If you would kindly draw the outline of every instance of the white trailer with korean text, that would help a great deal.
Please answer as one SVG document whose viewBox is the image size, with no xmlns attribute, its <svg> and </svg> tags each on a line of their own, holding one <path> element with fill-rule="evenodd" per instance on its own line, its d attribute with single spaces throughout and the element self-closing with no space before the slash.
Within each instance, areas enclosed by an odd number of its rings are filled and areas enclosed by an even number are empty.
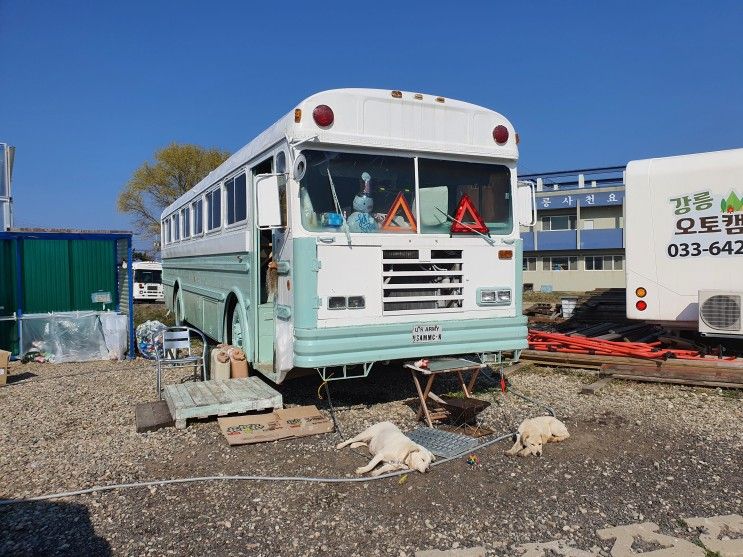
<svg viewBox="0 0 743 557">
<path fill-rule="evenodd" d="M 625 231 L 627 294 L 627 314 L 629 318 L 659 323 L 672 328 L 697 330 L 704 335 L 723 337 L 743 337 L 743 149 L 634 161 L 629 163 L 626 170 Z"/>
</svg>

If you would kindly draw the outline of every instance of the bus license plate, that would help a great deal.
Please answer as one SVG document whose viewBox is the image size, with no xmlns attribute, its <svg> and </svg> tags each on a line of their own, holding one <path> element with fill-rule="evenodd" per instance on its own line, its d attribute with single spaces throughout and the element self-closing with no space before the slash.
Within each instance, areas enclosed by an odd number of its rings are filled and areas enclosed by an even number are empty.
<svg viewBox="0 0 743 557">
<path fill-rule="evenodd" d="M 438 342 L 442 340 L 442 330 L 440 325 L 418 325 L 412 328 L 412 339 L 413 343 Z"/>
</svg>

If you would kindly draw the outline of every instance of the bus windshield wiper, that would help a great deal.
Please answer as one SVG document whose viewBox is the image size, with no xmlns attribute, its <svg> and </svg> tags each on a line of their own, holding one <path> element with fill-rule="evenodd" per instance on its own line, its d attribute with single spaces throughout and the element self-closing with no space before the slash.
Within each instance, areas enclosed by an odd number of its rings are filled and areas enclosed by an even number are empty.
<svg viewBox="0 0 743 557">
<path fill-rule="evenodd" d="M 341 215 L 342 219 L 342 228 L 346 235 L 349 247 L 352 245 L 351 237 L 349 229 L 345 216 L 341 211 L 337 195 L 335 186 L 328 166 L 327 171 L 328 176 L 332 195 L 335 207 L 337 213 Z"/>
<path fill-rule="evenodd" d="M 491 245 L 495 245 L 495 241 L 488 235 L 482 233 L 474 228 L 463 222 L 456 219 L 445 212 L 438 207 L 434 207 L 451 221 L 456 223 L 468 229 L 472 232 L 476 234 L 484 239 Z"/>
</svg>

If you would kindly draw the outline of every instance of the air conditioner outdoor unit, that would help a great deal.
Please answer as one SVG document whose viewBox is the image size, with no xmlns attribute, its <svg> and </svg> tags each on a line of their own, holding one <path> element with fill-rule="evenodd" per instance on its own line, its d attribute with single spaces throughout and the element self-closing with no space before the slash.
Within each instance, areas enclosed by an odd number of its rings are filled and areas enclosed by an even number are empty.
<svg viewBox="0 0 743 557">
<path fill-rule="evenodd" d="M 730 291 L 707 290 L 699 292 L 699 308 L 698 329 L 701 334 L 707 336 L 743 336 L 743 291 Z"/>
</svg>

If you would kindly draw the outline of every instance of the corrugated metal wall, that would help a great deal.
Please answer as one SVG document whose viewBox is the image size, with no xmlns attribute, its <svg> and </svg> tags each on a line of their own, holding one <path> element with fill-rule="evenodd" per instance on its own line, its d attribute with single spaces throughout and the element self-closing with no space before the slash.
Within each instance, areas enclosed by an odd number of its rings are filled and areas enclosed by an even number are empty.
<svg viewBox="0 0 743 557">
<path fill-rule="evenodd" d="M 70 274 L 68 253 L 69 249 L 69 241 L 63 240 L 21 240 L 23 309 L 23 313 L 44 313 L 54 311 L 67 311 L 72 309 L 70 302 Z"/>
<path fill-rule="evenodd" d="M 127 262 L 128 258 L 128 249 L 126 240 L 119 240 L 117 243 L 117 255 L 118 283 L 117 283 L 119 298 L 119 311 L 124 314 L 129 314 L 129 286 L 127 269 L 123 268 L 123 264 Z"/>
<path fill-rule="evenodd" d="M 110 292 L 112 303 L 107 305 L 108 309 L 115 308 L 117 303 L 117 284 L 118 272 L 116 260 L 116 241 L 98 240 L 70 241 L 70 267 L 71 301 L 72 309 L 101 309 L 101 304 L 92 304 L 91 299 L 91 293 L 98 291 Z"/>
<path fill-rule="evenodd" d="M 0 317 L 10 315 L 15 311 L 17 306 L 15 302 L 15 255 L 14 242 L 11 240 L 0 240 Z"/>
<path fill-rule="evenodd" d="M 15 243 L 11 240 L 0 240 L 0 349 L 13 350 L 17 347 L 18 333 L 16 321 L 8 318 L 13 315 L 17 308 L 15 288 L 16 290 L 15 269 Z"/>
<path fill-rule="evenodd" d="M 43 313 L 55 311 L 66 311 L 100 309 L 102 304 L 92 304 L 91 293 L 98 291 L 110 292 L 114 305 L 117 294 L 117 275 L 115 242 L 106 240 L 58 239 L 23 239 L 22 246 L 23 313 Z"/>
</svg>

